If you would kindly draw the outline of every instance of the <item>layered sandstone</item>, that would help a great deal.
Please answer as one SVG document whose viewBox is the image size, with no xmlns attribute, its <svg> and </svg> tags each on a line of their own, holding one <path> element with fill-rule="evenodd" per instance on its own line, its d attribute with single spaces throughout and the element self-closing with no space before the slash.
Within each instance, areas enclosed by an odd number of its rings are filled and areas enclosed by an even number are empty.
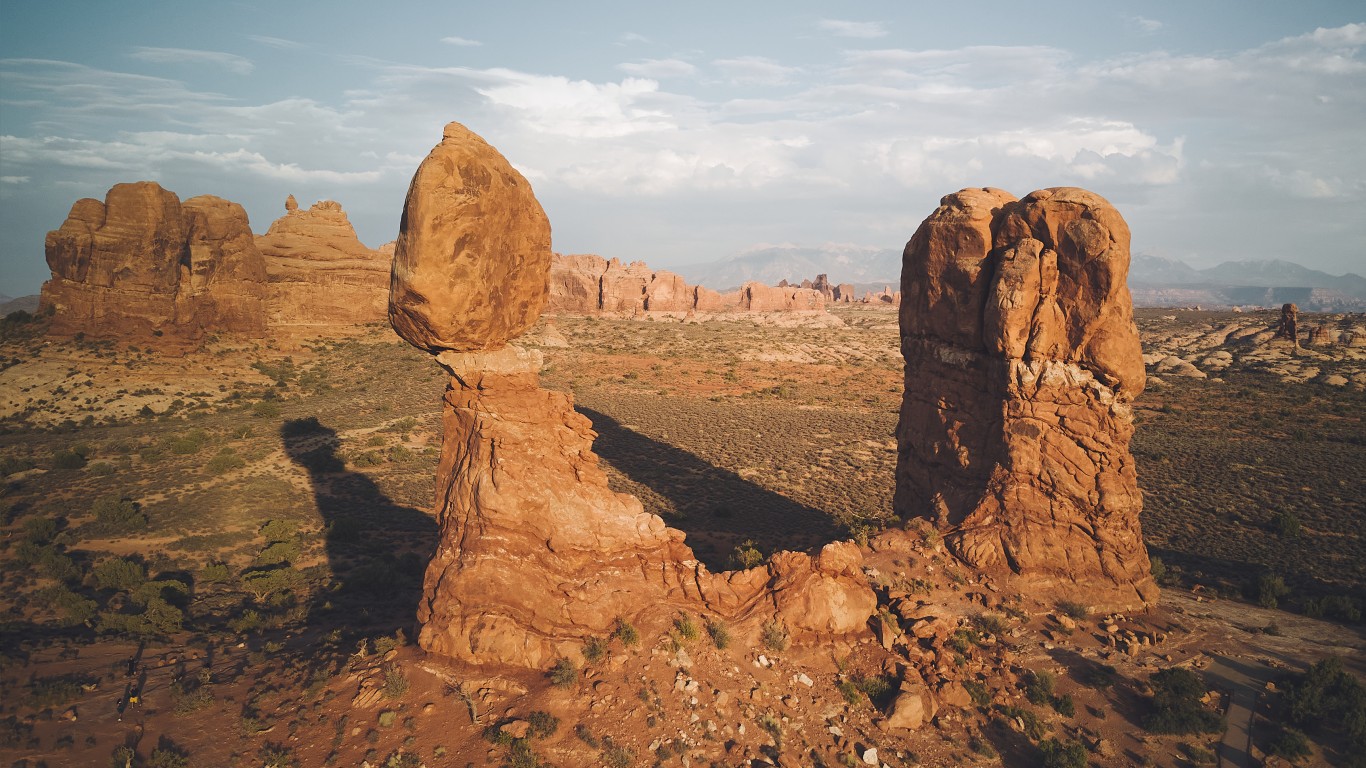
<svg viewBox="0 0 1366 768">
<path fill-rule="evenodd" d="M 196 342 L 207 334 L 218 332 L 260 336 L 265 332 L 265 271 L 262 257 L 253 242 L 248 218 L 241 206 L 213 196 L 199 196 L 181 203 L 177 195 L 150 181 L 112 186 L 103 202 L 88 198 L 76 201 L 62 227 L 47 234 L 44 252 L 53 277 L 43 285 L 41 303 L 54 311 L 51 332 L 57 335 L 83 334 L 95 338 L 162 337 L 168 343 Z"/>
<path fill-rule="evenodd" d="M 945 197 L 912 237 L 904 251 L 900 319 L 907 382 L 898 429 L 899 449 L 895 506 L 900 515 L 928 517 L 945 533 L 946 543 L 959 558 L 984 571 L 1015 575 L 1022 587 L 1063 590 L 1094 603 L 1118 607 L 1150 602 L 1157 596 L 1139 526 L 1141 499 L 1129 443 L 1133 430 L 1130 402 L 1144 387 L 1144 369 L 1127 283 L 1130 231 L 1120 214 L 1100 196 L 1073 187 L 1037 191 L 1020 200 L 999 189 L 967 189 Z"/>
<path fill-rule="evenodd" d="M 798 553 L 776 554 L 764 568 L 713 575 L 695 559 L 681 532 L 668 528 L 633 497 L 612 492 L 591 448 L 594 433 L 588 420 L 573 410 L 571 396 L 539 389 L 540 354 L 507 344 L 535 321 L 544 303 L 550 259 L 549 228 L 529 186 L 496 150 L 458 124 L 449 125 L 442 142 L 419 168 L 410 189 L 395 257 L 391 295 L 391 321 L 402 338 L 434 353 L 451 375 L 443 406 L 444 434 L 438 481 L 439 543 L 427 570 L 419 613 L 419 645 L 431 652 L 468 662 L 543 667 L 559 656 L 576 656 L 587 638 L 605 636 L 616 619 L 668 621 L 679 609 L 722 616 L 739 623 L 776 618 L 795 632 L 844 633 L 860 629 L 875 607 L 875 598 L 861 571 L 862 553 L 851 543 L 828 544 L 817 558 Z"/>
<path fill-rule="evenodd" d="M 334 201 L 319 201 L 306 210 L 300 210 L 292 195 L 285 202 L 286 214 L 273 222 L 266 233 L 255 240 L 264 258 L 269 282 L 269 323 L 276 331 L 296 333 L 382 321 L 386 318 L 391 255 L 362 245 L 342 206 Z"/>
</svg>

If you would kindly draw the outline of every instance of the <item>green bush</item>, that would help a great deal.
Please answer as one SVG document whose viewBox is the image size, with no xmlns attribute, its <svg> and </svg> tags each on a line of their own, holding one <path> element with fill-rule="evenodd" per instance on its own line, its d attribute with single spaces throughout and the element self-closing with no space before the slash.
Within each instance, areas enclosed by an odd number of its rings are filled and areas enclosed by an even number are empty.
<svg viewBox="0 0 1366 768">
<path fill-rule="evenodd" d="M 267 545 L 257 557 L 255 563 L 259 565 L 291 564 L 300 557 L 300 549 L 298 541 L 277 541 Z"/>
<path fill-rule="evenodd" d="M 252 406 L 252 412 L 256 417 L 267 418 L 273 418 L 278 417 L 281 413 L 281 407 L 278 402 L 270 400 L 263 400 L 256 403 Z"/>
<path fill-rule="evenodd" d="M 86 455 L 72 449 L 65 449 L 54 452 L 51 458 L 50 465 L 53 470 L 72 470 L 79 469 L 85 466 L 87 462 Z"/>
<path fill-rule="evenodd" d="M 622 618 L 617 618 L 613 626 L 612 637 L 620 640 L 626 646 L 633 646 L 639 642 L 639 632 L 630 622 Z"/>
<path fill-rule="evenodd" d="M 42 599 L 54 608 L 58 613 L 62 624 L 66 626 L 74 626 L 93 621 L 98 612 L 98 604 L 73 591 L 62 583 L 44 590 L 40 594 Z"/>
<path fill-rule="evenodd" d="M 788 646 L 788 633 L 777 621 L 769 621 L 762 626 L 761 633 L 761 640 L 765 647 L 771 650 L 780 652 L 786 650 Z"/>
<path fill-rule="evenodd" d="M 560 688 L 571 688 L 577 684 L 579 676 L 579 670 L 570 659 L 560 657 L 547 672 L 553 686 Z"/>
<path fill-rule="evenodd" d="M 1154 673 L 1150 681 L 1154 694 L 1151 701 L 1152 710 L 1144 721 L 1144 727 L 1151 732 L 1162 734 L 1184 734 L 1215 733 L 1224 730 L 1224 721 L 1217 713 L 1204 707 L 1200 699 L 1205 693 L 1205 685 L 1197 674 L 1185 668 L 1171 668 Z"/>
<path fill-rule="evenodd" d="M 558 718 L 546 712 L 537 710 L 529 713 L 526 719 L 530 725 L 530 733 L 534 736 L 541 738 L 547 738 L 553 735 L 558 729 L 560 722 Z"/>
<path fill-rule="evenodd" d="M 1059 611 L 1071 618 L 1078 621 L 1086 619 L 1090 612 L 1090 608 L 1084 604 L 1079 602 L 1067 600 L 1057 602 L 1056 606 Z"/>
<path fill-rule="evenodd" d="M 165 446 L 171 453 L 179 455 L 191 455 L 200 451 L 209 440 L 209 436 L 202 429 L 194 429 L 183 435 L 172 436 L 165 440 Z"/>
<path fill-rule="evenodd" d="M 34 462 L 28 458 L 5 456 L 0 458 L 0 477 L 6 476 L 31 469 L 35 466 Z"/>
<path fill-rule="evenodd" d="M 1366 686 L 1345 670 L 1340 658 L 1328 658 L 1316 663 L 1305 673 L 1292 678 L 1285 686 L 1282 708 L 1289 723 L 1310 732 L 1339 732 L 1344 734 L 1352 752 L 1359 753 L 1366 751 Z"/>
<path fill-rule="evenodd" d="M 594 663 L 602 659 L 607 654 L 607 643 L 601 639 L 595 637 L 589 639 L 585 644 L 583 650 L 583 654 L 586 661 Z"/>
<path fill-rule="evenodd" d="M 1353 598 L 1343 595 L 1331 595 L 1318 598 L 1311 598 L 1304 601 L 1303 608 L 1305 615 L 1314 618 L 1326 618 L 1355 623 L 1361 621 L 1362 613 L 1359 603 Z"/>
<path fill-rule="evenodd" d="M 674 625 L 681 639 L 690 641 L 698 638 L 699 632 L 696 624 L 691 616 L 687 614 L 683 614 L 675 619 Z"/>
<path fill-rule="evenodd" d="M 209 564 L 202 568 L 199 574 L 199 581 L 206 584 L 221 583 L 228 581 L 231 577 L 231 571 L 225 563 L 219 562 Z"/>
<path fill-rule="evenodd" d="M 92 575 L 96 588 L 107 590 L 118 590 L 133 591 L 141 587 L 147 581 L 146 568 L 142 563 L 122 557 L 113 557 L 100 562 L 92 570 Z"/>
<path fill-rule="evenodd" d="M 1257 602 L 1261 607 L 1273 609 L 1278 607 L 1280 599 L 1285 597 L 1291 592 L 1279 575 L 1264 572 L 1258 579 L 1255 588 Z"/>
<path fill-rule="evenodd" d="M 1294 513 L 1287 511 L 1281 511 L 1275 515 L 1272 521 L 1272 528 L 1281 536 L 1285 538 L 1296 538 L 1300 535 L 1301 529 L 1300 521 Z"/>
<path fill-rule="evenodd" d="M 1050 703 L 1054 693 L 1055 678 L 1052 673 L 1045 671 L 1030 671 L 1025 681 L 1025 694 L 1030 703 L 1037 705 L 1042 705 Z"/>
<path fill-rule="evenodd" d="M 140 506 L 129 498 L 117 495 L 108 495 L 99 498 L 92 505 L 91 510 L 99 527 L 111 533 L 128 533 L 146 528 L 148 523 L 146 515 L 141 511 Z"/>
<path fill-rule="evenodd" d="M 731 557 L 732 562 L 736 568 L 743 569 L 753 568 L 763 564 L 765 558 L 762 552 L 757 548 L 752 540 L 748 540 L 735 547 Z"/>
<path fill-rule="evenodd" d="M 726 625 L 718 620 L 708 619 L 706 622 L 705 627 L 716 648 L 724 650 L 731 643 L 731 635 Z"/>
<path fill-rule="evenodd" d="M 246 461 L 231 447 L 223 447 L 206 465 L 207 471 L 215 475 L 220 475 L 246 466 Z"/>
<path fill-rule="evenodd" d="M 1042 768 L 1087 768 L 1087 751 L 1081 743 L 1076 741 L 1060 742 L 1056 739 L 1050 738 L 1039 744 L 1042 755 Z"/>
<path fill-rule="evenodd" d="M 1294 761 L 1311 756 L 1312 750 L 1309 740 L 1303 732 L 1291 727 L 1282 727 L 1277 735 L 1267 746 L 1266 753 Z"/>
</svg>

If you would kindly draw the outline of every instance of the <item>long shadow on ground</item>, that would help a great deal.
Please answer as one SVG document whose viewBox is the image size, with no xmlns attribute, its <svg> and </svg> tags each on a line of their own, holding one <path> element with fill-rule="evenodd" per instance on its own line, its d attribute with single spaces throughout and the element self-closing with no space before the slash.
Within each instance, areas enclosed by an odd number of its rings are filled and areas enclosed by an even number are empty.
<svg viewBox="0 0 1366 768">
<path fill-rule="evenodd" d="M 701 562 L 714 571 L 740 566 L 733 556 L 736 548 L 748 542 L 765 555 L 781 550 L 811 551 L 845 534 L 825 512 L 804 505 L 755 484 L 733 472 L 718 467 L 689 452 L 626 428 L 612 417 L 579 405 L 576 410 L 590 419 L 598 436 L 592 450 L 627 479 L 626 486 L 613 489 L 640 496 L 647 509 L 661 508 L 667 524 L 688 534 L 688 542 Z"/>
<path fill-rule="evenodd" d="M 438 530 L 433 518 L 418 510 L 393 503 L 366 475 L 347 470 L 337 452 L 339 441 L 336 432 L 313 417 L 286 421 L 280 428 L 286 455 L 308 471 L 319 513 L 324 521 L 328 564 L 338 588 L 319 597 L 310 611 L 308 625 L 335 627 L 353 635 L 391 634 L 400 628 L 411 634 L 420 597 L 424 570 L 436 543 Z"/>
</svg>

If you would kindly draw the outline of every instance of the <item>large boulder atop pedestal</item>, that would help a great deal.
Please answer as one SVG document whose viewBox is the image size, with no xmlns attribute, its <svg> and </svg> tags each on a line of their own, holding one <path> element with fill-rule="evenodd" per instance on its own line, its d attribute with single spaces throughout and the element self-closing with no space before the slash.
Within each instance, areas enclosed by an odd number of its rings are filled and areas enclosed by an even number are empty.
<svg viewBox="0 0 1366 768">
<path fill-rule="evenodd" d="M 1144 368 L 1127 283 L 1130 231 L 1119 213 L 1099 195 L 1073 187 L 1037 191 L 1019 200 L 998 189 L 970 189 L 946 196 L 909 242 L 904 252 L 900 318 L 907 381 L 898 431 L 899 450 L 895 507 L 901 515 L 928 517 L 943 531 L 955 555 L 982 570 L 999 572 L 1033 588 L 1066 590 L 1071 598 L 1120 607 L 1150 602 L 1157 596 L 1138 522 L 1142 503 L 1129 443 L 1133 428 L 1130 404 L 1144 386 Z"/>
<path fill-rule="evenodd" d="M 551 240 L 549 223 L 529 184 L 498 151 L 459 123 L 447 124 L 442 140 L 419 166 L 408 191 L 393 262 L 389 309 L 390 321 L 399 335 L 414 345 L 430 351 L 446 350 L 467 351 L 499 348 L 531 327 L 546 303 Z"/>
</svg>

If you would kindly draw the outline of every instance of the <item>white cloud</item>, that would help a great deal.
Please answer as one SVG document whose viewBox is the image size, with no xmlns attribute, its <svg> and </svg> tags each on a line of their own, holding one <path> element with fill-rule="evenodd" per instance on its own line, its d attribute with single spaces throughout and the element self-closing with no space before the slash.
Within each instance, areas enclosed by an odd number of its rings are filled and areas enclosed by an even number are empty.
<svg viewBox="0 0 1366 768">
<path fill-rule="evenodd" d="M 441 42 L 447 44 L 462 47 L 478 47 L 484 44 L 480 41 L 457 36 L 448 36 L 441 38 Z"/>
<path fill-rule="evenodd" d="M 883 37 L 888 34 L 886 26 L 883 22 L 864 22 L 829 19 L 821 19 L 817 25 L 823 30 L 842 37 L 869 39 Z"/>
<path fill-rule="evenodd" d="M 649 43 L 652 41 L 647 37 L 635 32 L 628 31 L 620 36 L 617 41 L 617 46 L 636 43 Z"/>
<path fill-rule="evenodd" d="M 640 77 L 652 78 L 686 77 L 694 74 L 698 71 L 695 66 L 685 61 L 677 59 L 646 59 L 639 62 L 631 62 L 618 64 L 616 68 L 628 74 Z"/>
<path fill-rule="evenodd" d="M 799 68 L 782 65 L 766 57 L 754 56 L 744 56 L 735 58 L 713 60 L 713 65 L 722 71 L 730 82 L 737 85 L 781 85 L 790 82 L 795 75 L 803 70 Z"/>
<path fill-rule="evenodd" d="M 254 68 L 252 61 L 237 55 L 223 52 L 175 48 L 137 47 L 129 55 L 133 58 L 153 63 L 164 64 L 207 64 L 220 67 L 228 71 L 241 75 L 250 74 Z"/>
<path fill-rule="evenodd" d="M 672 127 L 672 122 L 664 111 L 643 106 L 644 98 L 659 91 L 657 81 L 640 78 L 628 78 L 619 83 L 597 83 L 554 76 L 539 76 L 499 69 L 487 71 L 497 82 L 475 89 L 492 103 L 509 111 L 530 127 L 540 132 L 575 138 L 601 138 L 622 137 L 645 131 L 654 131 Z"/>
<path fill-rule="evenodd" d="M 1163 28 L 1164 24 L 1160 21 L 1140 16 L 1128 16 L 1127 19 L 1128 23 L 1145 33 L 1151 33 L 1156 32 Z"/>
<path fill-rule="evenodd" d="M 31 177 L 27 176 L 7 175 L 3 176 L 0 176 L 0 183 L 9 184 L 24 184 L 31 181 Z"/>
<path fill-rule="evenodd" d="M 261 35 L 248 35 L 248 39 L 267 46 L 279 49 L 305 49 L 307 46 L 296 41 L 271 36 Z"/>
</svg>

